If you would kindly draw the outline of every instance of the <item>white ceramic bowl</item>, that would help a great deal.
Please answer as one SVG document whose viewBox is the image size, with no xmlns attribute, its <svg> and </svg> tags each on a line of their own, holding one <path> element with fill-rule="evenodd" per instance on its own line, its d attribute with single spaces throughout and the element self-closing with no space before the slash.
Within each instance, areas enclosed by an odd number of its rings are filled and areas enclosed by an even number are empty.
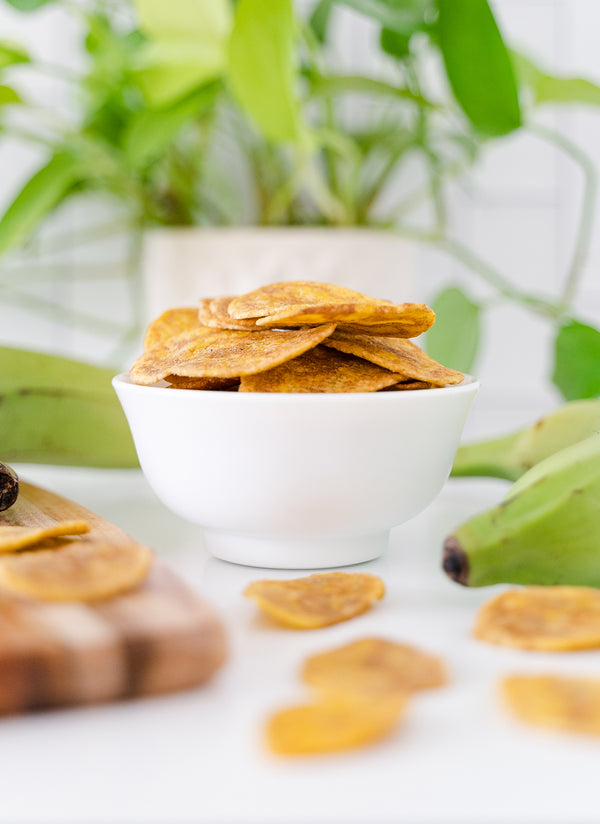
<svg viewBox="0 0 600 824">
<path fill-rule="evenodd" d="M 298 569 L 342 566 L 374 559 L 386 548 L 390 529 L 419 514 L 437 496 L 449 474 L 467 415 L 479 384 L 469 377 L 458 386 L 416 391 L 339 394 L 246 393 L 171 389 L 160 385 L 148 387 L 133 384 L 126 375 L 118 375 L 112 382 L 128 419 L 143 472 L 158 498 L 178 515 L 203 526 L 207 549 L 218 558 L 252 566 Z"/>
</svg>

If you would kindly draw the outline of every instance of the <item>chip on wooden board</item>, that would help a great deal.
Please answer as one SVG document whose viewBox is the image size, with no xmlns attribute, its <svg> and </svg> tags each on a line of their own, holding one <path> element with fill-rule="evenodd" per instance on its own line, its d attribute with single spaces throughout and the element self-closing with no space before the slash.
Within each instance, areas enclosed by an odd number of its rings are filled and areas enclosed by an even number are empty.
<svg viewBox="0 0 600 824">
<path fill-rule="evenodd" d="M 258 374 L 242 378 L 239 391 L 246 392 L 331 393 L 366 392 L 374 392 L 398 382 L 403 377 L 362 359 L 319 346 L 277 367 Z"/>
<path fill-rule="evenodd" d="M 151 385 L 171 375 L 190 377 L 209 377 L 232 378 L 258 373 L 274 367 L 301 354 L 319 344 L 335 330 L 335 324 L 325 324 L 317 327 L 291 331 L 278 331 L 268 330 L 256 332 L 212 329 L 200 326 L 199 334 L 183 335 L 160 348 L 156 346 L 137 359 L 130 371 L 131 381 L 143 385 Z"/>
<path fill-rule="evenodd" d="M 181 335 L 195 330 L 202 325 L 199 319 L 198 309 L 193 307 L 181 307 L 167 310 L 150 324 L 146 332 L 144 340 L 144 349 L 148 350 L 159 344 L 163 344 Z"/>
<path fill-rule="evenodd" d="M 268 721 L 266 732 L 268 745 L 274 753 L 288 756 L 317 754 L 348 750 L 367 745 L 383 738 L 392 732 L 403 715 L 406 704 L 406 696 L 387 696 L 375 702 L 355 701 L 340 697 L 317 703 L 293 707 L 275 713 Z"/>
<path fill-rule="evenodd" d="M 380 600 L 385 595 L 385 586 L 379 577 L 365 573 L 329 572 L 316 574 L 292 580 L 262 580 L 251 583 L 244 591 L 244 595 L 255 601 L 262 611 L 281 625 L 296 629 L 315 629 L 348 620 L 369 610 L 375 601 Z"/>
<path fill-rule="evenodd" d="M 8 553 L 31 548 L 50 538 L 79 535 L 89 532 L 90 528 L 87 522 L 80 520 L 58 522 L 47 527 L 32 527 L 13 525 L 0 525 L 0 553 Z"/>
<path fill-rule="evenodd" d="M 501 684 L 501 691 L 505 702 L 515 716 L 524 722 L 546 728 L 587 735 L 600 736 L 600 679 L 566 677 L 550 675 L 515 675 L 504 678 Z"/>
<path fill-rule="evenodd" d="M 286 281 L 266 285 L 243 295 L 233 298 L 226 309 L 230 317 L 236 319 L 261 318 L 283 311 L 287 311 L 291 306 L 304 305 L 316 305 L 320 306 L 351 303 L 355 305 L 359 303 L 389 305 L 390 301 L 372 298 L 350 289 L 333 284 L 308 281 Z"/>
<path fill-rule="evenodd" d="M 412 341 L 399 338 L 382 337 L 337 330 L 324 344 L 325 345 L 370 361 L 382 367 L 403 375 L 408 379 L 426 382 L 434 386 L 455 385 L 462 382 L 464 376 L 461 372 L 447 368 L 431 358 Z"/>
<path fill-rule="evenodd" d="M 0 587 L 18 594 L 49 601 L 90 601 L 108 598 L 129 590 L 143 581 L 149 572 L 153 555 L 147 547 L 133 542 L 115 543 L 99 540 L 80 539 L 56 549 L 42 549 L 32 552 L 6 556 L 0 559 Z"/>
<path fill-rule="evenodd" d="M 504 646 L 543 651 L 568 651 L 600 647 L 600 590 L 584 587 L 549 586 L 545 587 L 527 587 L 506 591 L 487 602 L 479 610 L 474 628 L 474 636 L 480 640 Z"/>
<path fill-rule="evenodd" d="M 339 695 L 360 697 L 378 700 L 382 697 L 442 686 L 447 682 L 445 667 L 439 658 L 414 647 L 379 638 L 366 638 L 311 657 L 306 661 L 302 673 L 302 679 L 324 696 Z"/>
</svg>

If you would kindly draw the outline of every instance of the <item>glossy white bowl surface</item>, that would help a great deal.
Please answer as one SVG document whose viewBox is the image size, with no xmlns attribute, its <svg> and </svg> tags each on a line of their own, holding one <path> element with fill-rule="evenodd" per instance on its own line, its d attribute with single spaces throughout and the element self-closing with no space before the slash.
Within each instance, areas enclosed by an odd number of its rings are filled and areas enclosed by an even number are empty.
<svg viewBox="0 0 600 824">
<path fill-rule="evenodd" d="M 341 394 L 302 394 L 218 392 L 137 386 L 123 373 L 112 381 L 129 422 L 143 472 L 158 498 L 177 514 L 204 527 L 206 546 L 215 557 L 243 564 L 264 567 L 306 569 L 348 565 L 376 558 L 386 547 L 390 529 L 419 514 L 437 496 L 447 478 L 478 383 L 469 377 L 459 386 L 428 390 Z"/>
</svg>

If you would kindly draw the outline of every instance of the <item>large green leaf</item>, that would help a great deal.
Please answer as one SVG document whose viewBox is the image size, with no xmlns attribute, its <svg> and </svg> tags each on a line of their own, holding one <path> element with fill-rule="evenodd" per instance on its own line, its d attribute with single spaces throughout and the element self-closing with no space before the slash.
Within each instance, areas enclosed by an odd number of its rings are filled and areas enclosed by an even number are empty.
<svg viewBox="0 0 600 824">
<path fill-rule="evenodd" d="M 402 34 L 409 35 L 424 27 L 428 16 L 436 9 L 433 0 L 336 0 L 341 4 L 348 6 L 376 21 L 386 28 Z"/>
<path fill-rule="evenodd" d="M 560 328 L 555 344 L 555 361 L 554 365 L 553 382 L 567 400 L 572 400 L 596 397 L 600 395 L 600 331 L 592 326 L 573 321 Z"/>
<path fill-rule="evenodd" d="M 477 130 L 485 134 L 497 136 L 509 133 L 522 125 L 517 85 L 510 57 L 487 0 L 437 0 L 439 15 L 437 27 L 440 47 L 449 81 L 458 103 Z"/>
<path fill-rule="evenodd" d="M 577 77 L 558 77 L 542 71 L 534 62 L 520 54 L 513 51 L 512 56 L 514 64 L 521 82 L 529 88 L 533 94 L 533 100 L 534 104 L 553 103 L 579 103 L 593 105 L 600 105 L 600 86 L 586 79 Z"/>
<path fill-rule="evenodd" d="M 26 50 L 19 45 L 8 41 L 0 41 L 0 69 L 13 65 L 30 62 L 29 56 Z"/>
<path fill-rule="evenodd" d="M 13 104 L 22 102 L 20 97 L 16 91 L 10 87 L 4 85 L 0 85 L 0 105 Z"/>
<path fill-rule="evenodd" d="M 457 286 L 443 290 L 432 303 L 432 307 L 436 313 L 435 325 L 427 332 L 426 348 L 430 356 L 450 367 L 465 372 L 470 372 L 476 358 L 480 332 L 480 307 L 466 296 Z"/>
<path fill-rule="evenodd" d="M 296 85 L 296 74 L 294 54 L 294 14 L 291 0 L 240 0 L 237 7 L 229 54 L 230 78 L 233 91 L 239 103 L 255 121 L 268 139 L 279 141 L 297 141 L 301 133 L 301 122 Z"/>
<path fill-rule="evenodd" d="M 156 160 L 165 150 L 183 125 L 208 109 L 214 104 L 219 88 L 218 84 L 213 83 L 198 90 L 188 97 L 164 109 L 146 109 L 133 117 L 125 134 L 123 146 L 128 160 L 133 167 L 138 169 Z"/>
<path fill-rule="evenodd" d="M 232 15 L 229 0 L 135 0 L 142 29 L 149 37 L 148 42 L 142 45 L 137 55 L 136 76 L 149 103 L 154 107 L 162 107 L 180 99 L 199 86 L 222 75 L 226 67 L 227 57 L 227 46 L 232 24 Z"/>
<path fill-rule="evenodd" d="M 8 3 L 19 11 L 27 12 L 34 11 L 53 1 L 51 0 L 7 0 Z"/>
<path fill-rule="evenodd" d="M 111 385 L 112 370 L 36 352 L 0 347 L 0 441 L 3 460 L 101 467 L 136 467 L 138 462 L 127 422 Z"/>
<path fill-rule="evenodd" d="M 58 153 L 27 182 L 0 220 L 0 254 L 24 241 L 40 222 L 62 199 L 80 177 L 81 169 L 80 163 L 68 153 Z"/>
</svg>

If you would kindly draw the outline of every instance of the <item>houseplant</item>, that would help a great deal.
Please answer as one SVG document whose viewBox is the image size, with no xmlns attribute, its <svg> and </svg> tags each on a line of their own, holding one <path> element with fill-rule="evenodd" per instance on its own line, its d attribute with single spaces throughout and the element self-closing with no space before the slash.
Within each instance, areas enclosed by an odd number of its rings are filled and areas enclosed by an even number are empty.
<svg viewBox="0 0 600 824">
<path fill-rule="evenodd" d="M 67 0 L 4 0 L 25 13 L 58 1 L 81 19 L 89 68 L 68 80 L 79 94 L 77 125 L 49 123 L 18 92 L 18 73 L 37 69 L 35 57 L 13 43 L 0 44 L 2 131 L 46 143 L 51 158 L 29 181 L 0 220 L 0 252 L 24 243 L 48 213 L 85 191 L 109 193 L 134 232 L 147 228 L 255 224 L 266 226 L 365 227 L 439 247 L 485 281 L 497 299 L 515 301 L 545 318 L 556 330 L 555 383 L 566 398 L 598 395 L 600 382 L 595 365 L 600 354 L 600 332 L 570 316 L 590 236 L 596 171 L 578 147 L 534 122 L 537 106 L 570 102 L 600 104 L 600 88 L 584 79 L 552 77 L 523 55 L 508 51 L 486 0 L 320 0 L 308 21 L 299 18 L 289 0 L 171 0 L 138 0 L 134 5 L 94 2 L 75 7 Z M 587 178 L 578 239 L 562 293 L 555 300 L 526 292 L 452 236 L 447 224 L 444 192 L 448 182 L 473 166 L 483 149 L 491 142 L 524 127 L 557 144 L 581 167 Z M 437 298 L 441 318 L 428 342 L 430 350 L 461 369 L 469 369 L 475 357 L 483 309 L 457 288 L 448 288 Z M 330 58 L 328 40 L 341 6 L 351 7 L 377 28 L 385 69 L 381 76 L 340 74 Z M 426 179 L 414 189 L 393 197 L 404 166 L 419 163 Z M 434 94 L 427 80 L 426 66 L 434 58 L 448 91 Z M 414 222 L 414 211 L 425 202 L 433 215 L 428 227 Z M 360 116 L 347 114 L 346 98 L 360 103 Z"/>
</svg>

